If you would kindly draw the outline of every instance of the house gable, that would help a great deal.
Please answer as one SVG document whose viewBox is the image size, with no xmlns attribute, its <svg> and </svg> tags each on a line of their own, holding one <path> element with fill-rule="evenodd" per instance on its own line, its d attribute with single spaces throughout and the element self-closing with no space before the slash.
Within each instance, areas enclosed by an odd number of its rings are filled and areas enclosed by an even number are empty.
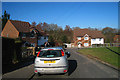
<svg viewBox="0 0 120 80">
<path fill-rule="evenodd" d="M 28 43 L 33 44 L 34 44 L 34 46 L 40 45 L 37 43 L 40 42 L 38 43 L 43 44 L 45 43 L 40 41 L 44 41 L 47 42 L 48 40 L 48 36 L 50 36 L 43 31 L 39 30 L 39 27 L 37 30 L 36 27 L 31 27 L 31 24 L 30 26 L 29 22 L 20 21 L 16 20 L 8 20 L 2 32 L 1 33 L 2 38 L 3 37 L 14 38 L 12 39 L 19 38 Z M 42 36 L 43 39 L 41 39 Z"/>
<path fill-rule="evenodd" d="M 87 34 L 85 34 L 84 37 L 89 37 L 89 35 Z"/>
<path fill-rule="evenodd" d="M 15 27 L 19 32 L 24 32 L 25 33 L 30 32 L 30 26 L 29 22 L 20 21 L 14 20 L 10 20 L 10 21 Z"/>
<path fill-rule="evenodd" d="M 17 29 L 15 27 L 10 21 L 11 20 L 8 20 L 1 34 L 2 38 L 3 37 L 16 38 L 20 37 L 19 36 L 19 33 Z"/>
<path fill-rule="evenodd" d="M 82 44 L 80 45 L 84 47 L 90 46 L 91 46 L 91 45 L 96 43 L 97 44 L 103 44 L 104 42 L 104 37 L 102 33 L 101 32 L 101 31 L 92 30 L 84 29 L 76 29 L 75 31 L 74 29 L 74 34 L 73 39 L 74 37 L 73 41 L 74 39 L 74 46 L 78 46 L 78 44 Z M 96 41 L 92 40 L 95 39 L 96 39 Z M 81 37 L 80 39 L 78 38 Z"/>
</svg>

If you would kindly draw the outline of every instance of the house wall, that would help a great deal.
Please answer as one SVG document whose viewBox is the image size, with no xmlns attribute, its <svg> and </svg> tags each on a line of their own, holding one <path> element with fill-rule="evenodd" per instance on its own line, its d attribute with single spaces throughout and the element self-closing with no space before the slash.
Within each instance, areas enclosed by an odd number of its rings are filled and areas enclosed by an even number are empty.
<svg viewBox="0 0 120 80">
<path fill-rule="evenodd" d="M 75 44 L 75 46 L 79 47 L 79 46 L 84 47 L 88 47 L 92 45 L 93 44 L 104 44 L 104 38 L 100 38 L 90 39 L 92 38 L 88 36 L 90 35 L 87 36 L 86 34 L 83 38 L 82 36 L 80 40 L 80 37 L 76 37 L 76 41 L 74 42 Z M 84 40 L 84 37 L 88 37 L 88 40 Z M 78 46 L 78 42 L 79 43 L 80 43 L 82 44 Z M 86 44 L 87 44 L 88 42 L 88 46 L 83 45 Z"/>
<path fill-rule="evenodd" d="M 100 41 L 99 39 L 101 38 L 94 38 L 96 39 L 91 39 L 91 45 L 94 44 L 104 44 L 104 39 L 102 37 Z"/>
<path fill-rule="evenodd" d="M 81 47 L 82 46 L 83 47 L 87 47 L 91 46 L 91 37 L 88 37 L 88 40 L 84 40 L 84 36 L 83 38 Z M 85 44 L 88 43 L 88 46 L 83 45 Z"/>
<path fill-rule="evenodd" d="M 35 44 L 34 48 L 35 47 L 37 46 L 37 37 L 34 38 L 26 37 L 21 39 L 24 41 L 26 41 L 32 44 Z"/>
<path fill-rule="evenodd" d="M 38 38 L 38 46 L 40 46 L 44 44 L 46 42 L 48 42 L 48 38 L 47 36 L 45 40 L 43 35 L 39 40 Z"/>
<path fill-rule="evenodd" d="M 120 43 L 120 35 L 115 35 L 113 39 L 114 39 L 114 43 Z"/>
<path fill-rule="evenodd" d="M 16 38 L 20 37 L 19 36 L 19 33 L 16 28 L 12 25 L 12 23 L 8 20 L 1 34 L 2 38 L 3 37 Z"/>
<path fill-rule="evenodd" d="M 90 37 L 86 35 L 86 36 L 81 37 L 81 40 L 79 37 L 74 43 L 76 44 L 74 46 L 78 47 L 78 43 L 81 43 L 81 45 L 79 46 L 83 47 L 87 47 L 91 46 L 91 37 Z M 84 37 L 88 37 L 88 40 L 84 40 Z M 88 43 L 88 46 L 84 46 L 84 43 Z"/>
<path fill-rule="evenodd" d="M 67 45 L 68 49 L 69 48 L 73 45 L 66 43 L 64 44 Z"/>
</svg>

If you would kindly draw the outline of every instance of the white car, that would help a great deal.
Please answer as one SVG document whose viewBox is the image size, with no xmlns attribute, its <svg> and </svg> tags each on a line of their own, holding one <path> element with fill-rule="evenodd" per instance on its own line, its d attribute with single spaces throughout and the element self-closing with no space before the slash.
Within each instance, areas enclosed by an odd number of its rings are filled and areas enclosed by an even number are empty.
<svg viewBox="0 0 120 80">
<path fill-rule="evenodd" d="M 68 66 L 69 68 L 67 57 L 70 56 L 69 52 L 64 52 L 64 50 L 60 47 L 50 47 L 52 48 L 47 48 L 41 49 L 38 53 L 36 59 L 35 57 L 35 61 L 34 68 L 35 66 L 34 71 L 34 72 L 40 74 L 38 75 L 45 74 L 54 74 L 65 73 L 65 75 L 68 75 Z"/>
</svg>

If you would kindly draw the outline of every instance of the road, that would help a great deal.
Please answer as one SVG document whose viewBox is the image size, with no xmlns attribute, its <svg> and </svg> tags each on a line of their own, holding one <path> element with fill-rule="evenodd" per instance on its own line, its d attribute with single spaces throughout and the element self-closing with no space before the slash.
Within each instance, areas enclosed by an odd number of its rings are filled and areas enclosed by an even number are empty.
<svg viewBox="0 0 120 80">
<path fill-rule="evenodd" d="M 103 64 L 88 58 L 87 57 L 80 54 L 75 51 L 78 49 L 68 49 L 65 51 L 69 51 L 71 54 L 70 58 L 68 58 L 70 68 L 69 69 L 69 76 L 61 75 L 45 75 L 39 76 L 35 74 L 34 74 L 33 70 L 34 72 L 34 64 L 32 64 L 23 68 L 19 69 L 15 71 L 11 72 L 8 73 L 3 75 L 3 78 L 30 78 L 31 80 L 35 78 L 35 79 L 38 78 L 118 78 L 118 71 L 114 69 Z"/>
</svg>

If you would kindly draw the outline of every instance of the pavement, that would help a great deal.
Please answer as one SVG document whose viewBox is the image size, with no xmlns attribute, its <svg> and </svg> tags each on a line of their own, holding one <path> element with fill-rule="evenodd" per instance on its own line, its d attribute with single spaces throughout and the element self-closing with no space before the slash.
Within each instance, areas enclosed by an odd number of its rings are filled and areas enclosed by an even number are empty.
<svg viewBox="0 0 120 80">
<path fill-rule="evenodd" d="M 77 51 L 76 53 L 77 48 L 70 48 L 65 51 L 69 51 L 71 54 L 70 58 L 68 58 L 69 65 L 70 67 L 68 71 L 69 72 L 69 76 L 61 75 L 45 75 L 39 76 L 36 74 L 34 74 L 34 64 L 29 65 L 14 71 L 7 73 L 3 75 L 2 76 L 3 80 L 7 78 L 25 78 L 26 80 L 30 80 L 46 78 L 57 78 L 55 79 L 60 78 L 97 78 L 95 79 L 100 78 L 106 78 L 115 79 L 113 78 L 117 79 L 118 77 L 118 71 L 110 67 L 96 61 L 80 54 Z"/>
</svg>

